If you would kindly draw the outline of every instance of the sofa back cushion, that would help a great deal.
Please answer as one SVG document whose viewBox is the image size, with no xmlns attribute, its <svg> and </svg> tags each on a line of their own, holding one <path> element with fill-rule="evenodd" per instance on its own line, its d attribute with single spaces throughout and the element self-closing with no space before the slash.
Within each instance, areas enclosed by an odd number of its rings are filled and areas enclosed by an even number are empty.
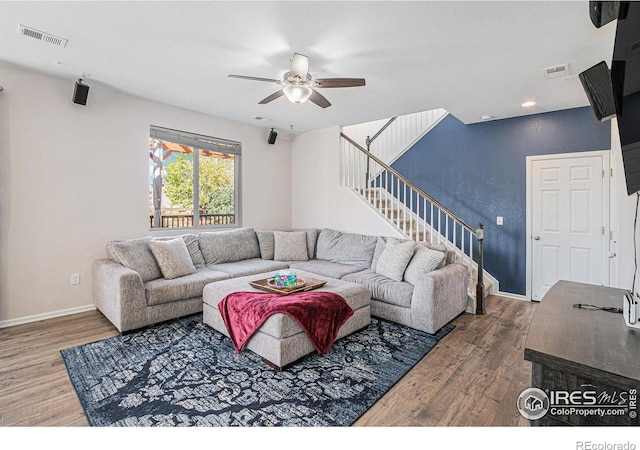
<svg viewBox="0 0 640 450">
<path fill-rule="evenodd" d="M 256 235 L 258 239 L 261 258 L 265 260 L 273 260 L 275 248 L 274 231 L 256 230 Z"/>
<path fill-rule="evenodd" d="M 370 269 L 377 241 L 377 236 L 373 236 L 357 234 L 345 233 L 330 229 L 322 229 L 317 239 L 316 252 L 316 258 L 342 264 L 353 265 Z"/>
<path fill-rule="evenodd" d="M 316 247 L 318 235 L 318 229 L 312 228 L 306 228 L 304 229 L 295 229 L 292 231 L 304 231 L 307 236 L 307 241 L 308 259 L 314 259 L 316 252 Z"/>
<path fill-rule="evenodd" d="M 217 264 L 237 261 L 255 258 L 260 258 L 260 246 L 255 231 L 251 228 L 241 228 L 237 229 L 215 232 L 202 232 L 198 234 L 199 245 L 206 264 Z"/>
<path fill-rule="evenodd" d="M 162 277 L 162 273 L 158 264 L 148 244 L 152 238 L 150 237 L 144 237 L 135 239 L 116 241 L 111 241 L 107 246 L 107 254 L 110 259 L 123 265 L 139 273 L 143 282 L 157 279 Z"/>
<path fill-rule="evenodd" d="M 256 230 L 255 232 L 258 238 L 261 258 L 267 260 L 274 260 L 275 250 L 275 246 L 274 231 L 270 231 Z M 316 245 L 318 234 L 318 230 L 314 228 L 307 228 L 305 229 L 294 229 L 293 232 L 302 232 L 306 233 L 307 259 L 315 259 Z"/>
</svg>

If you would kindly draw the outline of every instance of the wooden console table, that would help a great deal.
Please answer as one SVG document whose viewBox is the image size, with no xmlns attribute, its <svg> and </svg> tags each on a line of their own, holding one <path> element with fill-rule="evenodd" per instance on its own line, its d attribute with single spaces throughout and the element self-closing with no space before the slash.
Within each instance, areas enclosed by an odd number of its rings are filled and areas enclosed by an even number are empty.
<svg viewBox="0 0 640 450">
<path fill-rule="evenodd" d="M 539 388 L 549 395 L 549 411 L 541 419 L 529 421 L 532 426 L 551 425 L 639 425 L 637 415 L 640 411 L 634 395 L 640 396 L 640 329 L 632 329 L 626 326 L 622 314 L 598 310 L 579 309 L 572 306 L 577 303 L 606 307 L 622 308 L 625 290 L 559 280 L 547 293 L 537 308 L 530 326 L 524 352 L 524 359 L 532 363 L 532 388 Z M 595 402 L 598 407 L 603 406 L 604 415 L 595 414 L 587 408 Z M 567 409 L 557 408 L 565 405 Z"/>
</svg>

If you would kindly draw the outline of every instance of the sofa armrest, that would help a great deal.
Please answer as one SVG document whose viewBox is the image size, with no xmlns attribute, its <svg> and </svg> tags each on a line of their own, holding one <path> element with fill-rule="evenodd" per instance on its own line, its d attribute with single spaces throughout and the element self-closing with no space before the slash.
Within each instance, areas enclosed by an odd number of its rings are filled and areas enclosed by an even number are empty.
<svg viewBox="0 0 640 450">
<path fill-rule="evenodd" d="M 411 321 L 413 327 L 433 334 L 460 314 L 465 311 L 467 306 L 468 268 L 462 264 L 452 263 L 431 272 L 422 277 L 414 287 L 411 305 Z"/>
<path fill-rule="evenodd" d="M 141 276 L 135 271 L 108 259 L 100 259 L 93 262 L 93 293 L 96 306 L 115 326 L 121 333 L 127 331 L 142 327 L 147 325 L 147 305 L 145 291 Z"/>
</svg>

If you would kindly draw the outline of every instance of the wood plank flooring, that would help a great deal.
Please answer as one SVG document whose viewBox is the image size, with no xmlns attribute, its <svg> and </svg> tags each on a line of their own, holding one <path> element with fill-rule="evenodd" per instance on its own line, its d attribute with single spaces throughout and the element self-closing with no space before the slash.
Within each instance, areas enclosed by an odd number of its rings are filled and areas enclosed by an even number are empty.
<svg viewBox="0 0 640 450">
<path fill-rule="evenodd" d="M 528 426 L 528 422 L 520 415 L 515 406 L 518 395 L 529 386 L 531 364 L 523 360 L 523 351 L 529 324 L 537 304 L 492 295 L 485 302 L 485 315 L 462 315 L 455 320 L 456 328 L 446 337 L 379 401 L 353 425 L 358 427 L 427 426 Z M 62 349 L 115 336 L 118 332 L 98 311 L 93 311 L 74 315 L 0 329 L 0 426 L 11 427 L 38 426 L 55 427 L 88 425 L 59 353 Z"/>
</svg>

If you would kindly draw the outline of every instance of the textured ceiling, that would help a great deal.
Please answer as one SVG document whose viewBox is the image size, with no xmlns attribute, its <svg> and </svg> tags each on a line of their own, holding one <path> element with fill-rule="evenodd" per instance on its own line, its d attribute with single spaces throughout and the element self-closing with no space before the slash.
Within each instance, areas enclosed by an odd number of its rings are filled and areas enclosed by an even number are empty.
<svg viewBox="0 0 640 450">
<path fill-rule="evenodd" d="M 598 29 L 589 20 L 588 1 L 501 2 L 463 1 L 251 2 L 133 1 L 95 2 L 19 2 L 0 1 L 0 60 L 69 79 L 70 84 L 84 72 L 90 75 L 86 83 L 105 86 L 141 97 L 279 131 L 296 133 L 336 125 L 347 125 L 442 107 L 466 123 L 480 122 L 485 115 L 497 119 L 589 105 L 576 74 L 602 60 L 611 61 L 615 30 L 615 22 Z M 279 87 L 274 84 L 228 78 L 228 73 L 278 79 L 287 71 L 292 52 L 308 55 L 312 77 L 366 77 L 366 87 L 320 90 L 333 105 L 325 110 L 309 102 L 296 107 L 283 97 L 263 106 L 257 103 Z M 18 34 L 20 23 L 69 40 L 64 48 Z M 568 63 L 569 73 L 549 80 L 542 69 Z M 535 100 L 537 105 L 527 110 L 519 106 L 526 100 Z M 268 119 L 257 122 L 256 116 Z"/>
</svg>

